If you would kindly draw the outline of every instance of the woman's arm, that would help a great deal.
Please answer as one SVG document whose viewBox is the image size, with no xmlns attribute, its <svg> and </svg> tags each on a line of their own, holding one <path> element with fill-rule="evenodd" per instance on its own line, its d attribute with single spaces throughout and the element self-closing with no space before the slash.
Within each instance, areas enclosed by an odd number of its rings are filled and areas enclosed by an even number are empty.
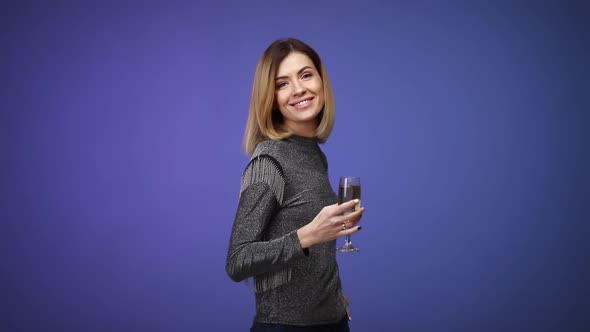
<svg viewBox="0 0 590 332">
<path fill-rule="evenodd" d="M 237 213 L 234 221 L 226 264 L 226 271 L 230 278 L 237 282 L 262 273 L 278 271 L 284 268 L 295 258 L 305 256 L 298 239 L 296 230 L 279 238 L 267 241 L 263 240 L 263 235 L 266 228 L 279 206 L 276 196 L 267 183 L 255 183 L 248 186 L 241 194 Z"/>
</svg>

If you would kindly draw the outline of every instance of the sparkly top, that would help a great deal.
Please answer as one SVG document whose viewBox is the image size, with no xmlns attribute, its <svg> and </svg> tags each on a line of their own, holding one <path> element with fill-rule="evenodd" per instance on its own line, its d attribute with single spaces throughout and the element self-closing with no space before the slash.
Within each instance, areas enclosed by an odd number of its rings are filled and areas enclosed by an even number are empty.
<svg viewBox="0 0 590 332">
<path fill-rule="evenodd" d="M 232 280 L 240 281 L 253 276 L 256 301 L 256 322 L 295 325 L 315 325 L 336 323 L 346 314 L 336 258 L 336 241 L 319 244 L 302 250 L 296 231 L 313 220 L 323 207 L 337 203 L 337 196 L 330 185 L 326 158 L 319 146 L 317 139 L 293 135 L 283 140 L 265 140 L 258 144 L 243 174 L 240 198 L 233 226 L 225 269 Z"/>
</svg>

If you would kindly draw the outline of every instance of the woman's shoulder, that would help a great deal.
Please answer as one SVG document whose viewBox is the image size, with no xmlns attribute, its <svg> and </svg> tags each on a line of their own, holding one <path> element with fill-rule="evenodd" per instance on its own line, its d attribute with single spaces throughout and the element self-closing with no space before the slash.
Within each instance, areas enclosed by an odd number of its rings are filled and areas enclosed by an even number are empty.
<svg viewBox="0 0 590 332">
<path fill-rule="evenodd" d="M 268 139 L 262 141 L 257 144 L 248 164 L 246 169 L 250 168 L 256 165 L 260 165 L 265 163 L 269 163 L 273 165 L 282 174 L 282 165 L 284 162 L 281 151 L 282 151 L 281 146 L 282 145 L 280 140 L 274 140 Z"/>
<path fill-rule="evenodd" d="M 259 156 L 264 155 L 270 156 L 277 159 L 282 159 L 281 157 L 285 151 L 285 141 L 278 139 L 267 139 L 258 143 L 251 158 L 255 158 Z"/>
<path fill-rule="evenodd" d="M 277 142 L 269 141 L 263 141 L 258 143 L 252 156 L 242 175 L 242 181 L 241 192 L 254 183 L 262 183 L 268 185 L 276 196 L 278 203 L 282 204 L 285 181 L 284 174 L 279 155 L 276 153 L 281 150 L 277 148 Z"/>
</svg>

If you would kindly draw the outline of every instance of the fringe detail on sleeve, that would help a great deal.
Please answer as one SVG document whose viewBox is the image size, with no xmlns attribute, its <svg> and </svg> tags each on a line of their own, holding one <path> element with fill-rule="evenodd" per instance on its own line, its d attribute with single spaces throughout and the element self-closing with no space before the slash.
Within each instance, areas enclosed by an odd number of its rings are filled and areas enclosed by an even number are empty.
<svg viewBox="0 0 590 332">
<path fill-rule="evenodd" d="M 287 283 L 291 281 L 292 275 L 292 268 L 288 268 L 276 272 L 270 273 L 265 273 L 261 275 L 254 277 L 254 293 L 261 293 L 278 287 Z"/>
<path fill-rule="evenodd" d="M 285 182 L 283 172 L 281 166 L 273 157 L 264 154 L 253 157 L 243 173 L 240 193 L 244 191 L 249 185 L 257 183 L 265 183 L 271 188 L 279 204 L 282 206 L 284 194 Z"/>
<path fill-rule="evenodd" d="M 268 185 L 275 196 L 279 205 L 283 204 L 285 185 L 284 173 L 281 166 L 271 155 L 261 154 L 252 158 L 243 174 L 240 192 L 243 192 L 249 185 L 257 183 L 264 183 Z M 269 290 L 274 289 L 291 281 L 292 275 L 292 268 L 285 268 L 285 269 L 270 273 L 265 273 L 254 277 L 252 283 L 253 289 L 255 293 L 261 293 Z M 247 280 L 245 284 L 249 285 L 251 281 Z"/>
</svg>

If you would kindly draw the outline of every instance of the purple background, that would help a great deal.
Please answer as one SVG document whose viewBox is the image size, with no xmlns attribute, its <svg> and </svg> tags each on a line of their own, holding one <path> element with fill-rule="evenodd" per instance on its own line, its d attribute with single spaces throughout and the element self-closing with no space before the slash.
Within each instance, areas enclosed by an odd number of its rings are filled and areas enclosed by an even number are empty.
<svg viewBox="0 0 590 332">
<path fill-rule="evenodd" d="M 359 175 L 363 181 L 364 229 L 352 238 L 362 253 L 338 256 L 344 288 L 352 301 L 354 331 L 580 331 L 589 329 L 588 253 L 582 242 L 588 241 L 588 149 L 582 136 L 588 127 L 588 5 L 572 2 L 423 2 L 413 3 L 377 1 L 348 5 L 338 1 L 277 1 L 261 4 L 246 2 L 232 5 L 177 2 L 154 4 L 48 5 L 41 1 L 2 6 L 0 41 L 1 218 L 0 241 L 0 331 L 247 331 L 254 313 L 254 297 L 243 283 L 233 283 L 224 272 L 227 245 L 238 199 L 240 175 L 249 158 L 240 151 L 255 64 L 270 41 L 289 35 L 306 41 L 320 53 L 332 78 L 337 106 L 337 125 L 324 149 L 329 159 L 332 184 L 344 174 Z"/>
</svg>

